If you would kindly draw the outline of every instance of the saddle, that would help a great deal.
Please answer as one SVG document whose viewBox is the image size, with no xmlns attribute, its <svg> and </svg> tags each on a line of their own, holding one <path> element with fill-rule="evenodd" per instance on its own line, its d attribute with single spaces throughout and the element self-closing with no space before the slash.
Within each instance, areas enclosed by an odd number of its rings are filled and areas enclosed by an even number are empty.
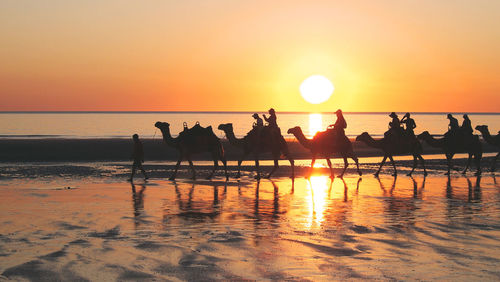
<svg viewBox="0 0 500 282">
<path fill-rule="evenodd" d="M 191 137 L 212 136 L 216 136 L 215 135 L 211 126 L 206 127 L 202 127 L 198 121 L 197 121 L 193 127 L 188 129 L 187 122 L 184 122 L 183 124 L 184 130 L 178 135 L 184 137 L 190 136 Z"/>
</svg>

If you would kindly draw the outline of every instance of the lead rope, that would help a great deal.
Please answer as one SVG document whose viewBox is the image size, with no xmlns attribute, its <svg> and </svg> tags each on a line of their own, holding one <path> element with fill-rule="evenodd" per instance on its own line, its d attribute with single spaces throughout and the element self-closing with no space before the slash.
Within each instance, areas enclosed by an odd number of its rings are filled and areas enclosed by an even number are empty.
<svg viewBox="0 0 500 282">
<path fill-rule="evenodd" d="M 158 128 L 156 128 L 155 131 L 153 138 L 154 141 Z"/>
</svg>

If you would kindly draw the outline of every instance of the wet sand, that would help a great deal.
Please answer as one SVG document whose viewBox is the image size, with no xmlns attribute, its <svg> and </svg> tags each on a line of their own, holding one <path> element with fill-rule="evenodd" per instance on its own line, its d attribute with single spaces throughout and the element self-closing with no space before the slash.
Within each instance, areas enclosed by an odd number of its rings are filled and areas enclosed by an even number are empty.
<svg viewBox="0 0 500 282">
<path fill-rule="evenodd" d="M 100 280 L 205 280 L 228 279 L 274 280 L 366 280 L 500 280 L 500 185 L 491 173 L 479 178 L 455 174 L 449 178 L 441 175 L 442 171 L 433 171 L 425 180 L 420 173 L 413 178 L 405 176 L 393 177 L 384 174 L 379 180 L 372 176 L 336 178 L 332 181 L 319 169 L 311 179 L 298 178 L 294 181 L 285 177 L 257 182 L 249 174 L 238 181 L 231 179 L 228 183 L 220 176 L 212 181 L 200 180 L 195 182 L 183 179 L 176 182 L 154 179 L 146 183 L 139 180 L 133 185 L 114 178 L 88 177 L 67 179 L 63 176 L 0 180 L 0 243 L 0 273 L 2 278 L 38 280 Z"/>
</svg>

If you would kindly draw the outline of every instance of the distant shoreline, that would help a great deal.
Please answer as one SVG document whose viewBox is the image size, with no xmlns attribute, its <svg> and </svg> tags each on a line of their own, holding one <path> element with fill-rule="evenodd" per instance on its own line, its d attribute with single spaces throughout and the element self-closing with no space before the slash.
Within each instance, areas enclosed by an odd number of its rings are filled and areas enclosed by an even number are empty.
<svg viewBox="0 0 500 282">
<path fill-rule="evenodd" d="M 241 114 L 262 113 L 266 113 L 266 110 L 259 110 L 255 111 L 0 111 L 0 114 L 190 114 L 194 113 L 209 114 Z M 435 115 L 458 114 L 481 115 L 500 115 L 500 112 L 410 112 L 415 115 Z M 308 114 L 312 113 L 329 114 L 334 114 L 334 111 L 330 112 L 312 112 L 290 111 L 279 111 L 279 114 Z M 344 112 L 344 114 L 377 115 L 384 115 L 390 112 L 388 111 L 382 111 L 380 112 Z M 396 113 L 405 113 L 408 111 L 396 111 Z"/>
</svg>

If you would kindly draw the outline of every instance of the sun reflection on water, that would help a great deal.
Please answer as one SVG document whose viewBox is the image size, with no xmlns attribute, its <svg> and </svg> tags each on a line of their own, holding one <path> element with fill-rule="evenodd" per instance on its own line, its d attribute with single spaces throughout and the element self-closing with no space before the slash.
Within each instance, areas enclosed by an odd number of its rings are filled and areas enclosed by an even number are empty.
<svg viewBox="0 0 500 282">
<path fill-rule="evenodd" d="M 328 193 L 330 188 L 328 176 L 311 176 L 307 184 L 308 188 L 310 192 L 308 199 L 309 214 L 308 229 L 316 225 L 321 225 L 324 219 L 325 209 L 327 204 L 328 198 Z"/>
<path fill-rule="evenodd" d="M 309 116 L 309 132 L 311 138 L 313 136 L 317 133 L 316 132 L 323 130 L 322 127 L 322 115 L 319 113 L 311 113 Z"/>
</svg>

